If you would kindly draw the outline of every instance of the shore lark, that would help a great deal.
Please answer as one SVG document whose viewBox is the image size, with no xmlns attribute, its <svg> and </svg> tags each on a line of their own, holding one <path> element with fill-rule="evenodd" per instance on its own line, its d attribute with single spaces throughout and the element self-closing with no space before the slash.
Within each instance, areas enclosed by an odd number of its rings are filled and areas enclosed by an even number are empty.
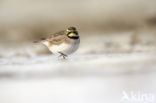
<svg viewBox="0 0 156 103">
<path fill-rule="evenodd" d="M 64 58 L 65 59 L 68 55 L 73 53 L 78 49 L 80 41 L 80 38 L 78 32 L 75 27 L 70 27 L 66 30 L 64 30 L 53 34 L 49 34 L 51 35 L 47 38 L 42 38 L 42 39 L 38 41 L 33 41 L 36 43 L 41 43 L 48 47 L 48 48 L 53 54 L 58 55 Z"/>
</svg>

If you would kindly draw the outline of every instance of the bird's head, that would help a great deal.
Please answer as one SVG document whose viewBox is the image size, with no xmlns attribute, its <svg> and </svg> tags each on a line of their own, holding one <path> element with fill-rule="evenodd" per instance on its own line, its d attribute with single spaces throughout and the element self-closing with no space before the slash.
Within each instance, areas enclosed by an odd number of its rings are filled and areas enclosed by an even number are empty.
<svg viewBox="0 0 156 103">
<path fill-rule="evenodd" d="M 78 32 L 75 27 L 69 27 L 66 31 L 68 37 L 74 39 L 78 39 L 79 37 Z"/>
</svg>

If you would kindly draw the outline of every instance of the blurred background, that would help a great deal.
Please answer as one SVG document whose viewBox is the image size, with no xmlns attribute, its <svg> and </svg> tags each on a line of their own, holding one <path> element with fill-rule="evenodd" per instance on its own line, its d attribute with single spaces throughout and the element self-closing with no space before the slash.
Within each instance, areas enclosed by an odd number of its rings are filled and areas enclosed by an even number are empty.
<svg viewBox="0 0 156 103">
<path fill-rule="evenodd" d="M 152 80 L 155 78 L 156 68 L 156 0 L 77 0 L 0 0 L 0 92 L 0 103 L 12 103 L 10 102 L 18 103 L 32 103 L 36 102 L 40 103 L 44 102 L 49 103 L 53 102 L 56 103 L 71 103 L 75 102 L 88 103 L 94 103 L 96 102 L 101 103 L 105 102 L 110 103 L 154 103 L 156 98 L 156 83 Z M 79 50 L 66 61 L 61 61 L 56 58 L 58 57 L 53 56 L 45 46 L 41 44 L 32 44 L 33 41 L 43 37 L 46 37 L 50 34 L 66 29 L 71 26 L 75 26 L 79 31 L 81 38 L 81 44 Z M 121 100 L 125 92 L 130 98 L 129 100 Z M 136 95 L 137 96 L 134 101 L 130 96 Z M 146 95 L 145 98 L 141 96 Z"/>
<path fill-rule="evenodd" d="M 33 48 L 32 52 L 35 54 L 45 54 L 49 53 L 48 49 L 41 45 L 38 50 L 38 46 L 30 47 L 35 44 L 27 44 L 42 37 L 45 37 L 50 34 L 67 28 L 70 26 L 76 26 L 82 36 L 81 49 L 77 52 L 82 53 L 109 53 L 116 52 L 151 51 L 155 50 L 156 44 L 155 36 L 156 28 L 156 0 L 150 0 L 150 3 L 146 0 L 122 0 L 118 1 L 108 0 L 81 0 L 77 1 L 71 0 L 58 1 L 52 0 L 30 0 L 21 0 L 12 0 L 14 1 L 6 0 L 0 0 L 0 32 L 1 52 L 7 47 L 11 53 L 6 55 L 9 56 L 18 54 L 24 56 L 32 56 L 27 52 L 21 53 L 21 47 L 26 46 L 24 48 L 29 50 Z M 0 55 L 2 58 L 5 54 L 5 52 Z M 17 50 L 14 50 L 16 45 Z M 16 53 L 12 54 L 13 50 L 14 52 Z"/>
</svg>

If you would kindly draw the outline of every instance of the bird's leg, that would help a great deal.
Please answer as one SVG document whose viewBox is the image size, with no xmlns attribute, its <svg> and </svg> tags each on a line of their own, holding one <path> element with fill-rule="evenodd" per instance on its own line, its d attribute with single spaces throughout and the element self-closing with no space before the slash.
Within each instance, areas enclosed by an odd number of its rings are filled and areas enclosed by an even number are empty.
<svg viewBox="0 0 156 103">
<path fill-rule="evenodd" d="M 66 59 L 66 56 L 63 55 L 63 59 Z"/>
<path fill-rule="evenodd" d="M 63 59 L 66 59 L 67 55 L 61 52 L 57 52 L 61 54 L 60 55 L 59 57 L 61 57 L 62 55 Z"/>
</svg>

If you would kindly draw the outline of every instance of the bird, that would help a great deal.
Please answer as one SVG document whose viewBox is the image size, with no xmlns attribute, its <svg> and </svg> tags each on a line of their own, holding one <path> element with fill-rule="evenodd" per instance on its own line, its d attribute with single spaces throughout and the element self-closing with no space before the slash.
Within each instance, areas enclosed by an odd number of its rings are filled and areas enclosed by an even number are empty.
<svg viewBox="0 0 156 103">
<path fill-rule="evenodd" d="M 79 47 L 80 41 L 80 37 L 78 32 L 76 28 L 77 27 L 70 26 L 72 27 L 69 27 L 65 30 L 63 30 L 53 34 L 51 34 L 46 38 L 42 38 L 39 40 L 33 42 L 36 43 L 41 43 L 45 45 L 54 55 L 58 55 L 59 57 L 63 57 L 63 59 L 66 59 L 66 57 L 69 57 L 67 56 L 75 52 Z"/>
</svg>

